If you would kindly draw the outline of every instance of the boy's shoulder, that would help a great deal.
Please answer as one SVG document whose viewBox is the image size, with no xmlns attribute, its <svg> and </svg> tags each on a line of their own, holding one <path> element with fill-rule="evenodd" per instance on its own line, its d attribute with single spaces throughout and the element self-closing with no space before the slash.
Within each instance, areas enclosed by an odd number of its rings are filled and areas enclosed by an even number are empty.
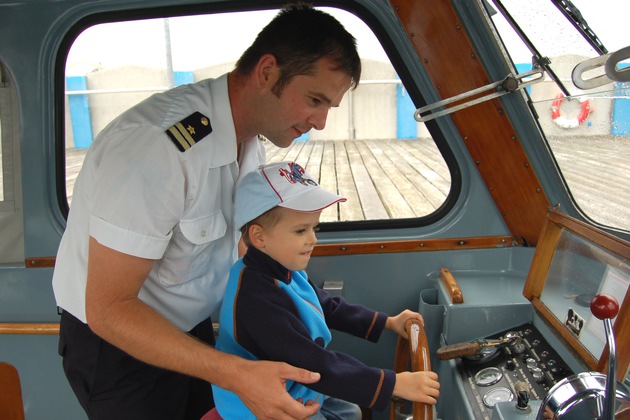
<svg viewBox="0 0 630 420">
<path fill-rule="evenodd" d="M 257 293 L 270 292 L 277 293 L 280 289 L 279 284 L 279 280 L 267 273 L 254 269 L 252 269 L 244 265 L 242 268 L 239 278 L 239 293 L 245 292 L 252 293 Z"/>
</svg>

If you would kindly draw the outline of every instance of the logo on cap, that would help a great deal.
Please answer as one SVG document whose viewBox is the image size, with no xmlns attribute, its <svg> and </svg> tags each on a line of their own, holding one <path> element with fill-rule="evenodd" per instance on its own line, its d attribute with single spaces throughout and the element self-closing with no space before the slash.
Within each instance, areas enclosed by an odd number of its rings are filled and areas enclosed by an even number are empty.
<svg viewBox="0 0 630 420">
<path fill-rule="evenodd" d="M 291 184 L 300 183 L 305 186 L 308 185 L 316 186 L 318 185 L 314 180 L 310 179 L 307 175 L 305 177 L 305 170 L 298 164 L 294 162 L 291 162 L 287 165 L 289 166 L 289 170 L 282 168 L 279 169 L 279 173 L 287 179 Z"/>
</svg>

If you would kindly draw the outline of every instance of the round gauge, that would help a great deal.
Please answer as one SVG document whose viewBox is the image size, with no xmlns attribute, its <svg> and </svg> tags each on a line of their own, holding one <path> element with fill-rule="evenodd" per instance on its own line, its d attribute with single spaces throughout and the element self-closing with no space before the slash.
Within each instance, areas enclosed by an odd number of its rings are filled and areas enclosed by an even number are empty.
<svg viewBox="0 0 630 420">
<path fill-rule="evenodd" d="M 484 404 L 489 408 L 493 408 L 495 404 L 501 402 L 505 402 L 513 400 L 513 395 L 511 391 L 507 388 L 503 387 L 499 387 L 491 390 L 486 393 L 483 398 Z"/>
<path fill-rule="evenodd" d="M 479 386 L 489 386 L 494 384 L 501 380 L 502 376 L 502 372 L 498 368 L 494 367 L 489 367 L 481 370 L 475 376 L 475 383 Z"/>
</svg>

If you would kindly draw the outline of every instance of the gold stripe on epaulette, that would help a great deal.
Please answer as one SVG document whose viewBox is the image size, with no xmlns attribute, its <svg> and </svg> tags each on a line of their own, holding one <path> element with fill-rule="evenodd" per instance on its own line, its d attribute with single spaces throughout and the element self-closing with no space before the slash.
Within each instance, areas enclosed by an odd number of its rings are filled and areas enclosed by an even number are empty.
<svg viewBox="0 0 630 420">
<path fill-rule="evenodd" d="M 175 125 L 184 138 L 187 143 L 188 143 L 189 147 L 194 145 L 196 142 L 196 140 L 192 138 L 191 134 L 184 126 L 181 122 L 179 122 L 175 124 Z"/>
<path fill-rule="evenodd" d="M 171 126 L 168 130 L 175 138 L 179 143 L 184 150 L 188 150 L 191 146 L 195 144 L 195 142 L 192 138 L 188 132 L 181 123 L 176 123 L 175 125 Z"/>
<path fill-rule="evenodd" d="M 176 140 L 179 144 L 183 150 L 187 150 L 190 147 L 186 141 L 181 135 L 180 133 L 175 126 L 171 126 L 168 130 L 172 135 L 172 138 Z"/>
<path fill-rule="evenodd" d="M 178 149 L 183 152 L 188 150 L 197 143 L 212 133 L 212 127 L 209 119 L 199 112 L 195 112 L 167 129 L 166 128 L 166 133 L 171 139 Z"/>
</svg>

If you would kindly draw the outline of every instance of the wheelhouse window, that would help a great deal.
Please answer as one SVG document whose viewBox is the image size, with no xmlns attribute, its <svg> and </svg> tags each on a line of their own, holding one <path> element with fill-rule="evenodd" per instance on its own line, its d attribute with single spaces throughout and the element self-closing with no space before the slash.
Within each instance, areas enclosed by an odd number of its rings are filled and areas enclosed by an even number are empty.
<svg viewBox="0 0 630 420">
<path fill-rule="evenodd" d="M 0 104 L 0 202 L 4 201 L 4 185 L 3 187 L 4 177 L 3 173 L 4 171 L 3 157 L 2 146 L 2 116 L 1 118 L 2 112 L 2 108 Z"/>
<path fill-rule="evenodd" d="M 348 202 L 324 210 L 322 222 L 386 221 L 419 218 L 433 213 L 443 204 L 451 188 L 450 174 L 446 164 L 424 124 L 417 123 L 413 116 L 415 108 L 378 40 L 365 23 L 351 13 L 338 9 L 322 8 L 334 16 L 356 37 L 363 67 L 361 81 L 357 89 L 347 93 L 340 106 L 329 112 L 325 130 L 319 131 L 311 130 L 285 149 L 280 149 L 267 142 L 268 161 L 296 160 L 326 188 L 347 197 Z M 98 134 L 111 120 L 128 108 L 154 93 L 182 84 L 219 76 L 231 70 L 242 52 L 248 47 L 258 33 L 276 14 L 277 10 L 214 14 L 98 24 L 86 29 L 77 37 L 68 53 L 66 64 L 66 188 L 68 201 L 71 205 L 73 185 L 87 149 Z"/>
<path fill-rule="evenodd" d="M 491 0 L 488 11 L 518 73 L 524 73 L 539 65 L 546 67 L 543 81 L 529 86 L 526 91 L 537 115 L 539 123 L 575 203 L 587 217 L 600 224 L 630 231 L 630 213 L 626 210 L 630 197 L 630 168 L 628 164 L 630 153 L 630 82 L 618 82 L 606 76 L 605 69 L 606 54 L 615 52 L 630 45 L 630 41 L 624 21 L 618 16 L 627 16 L 630 12 L 630 3 L 616 0 L 577 0 L 558 2 L 543 0 L 524 2 L 517 0 Z M 623 60 L 614 66 L 619 70 L 630 66 L 630 60 Z M 518 33 L 520 28 L 535 49 L 529 48 Z M 573 22 L 566 18 L 559 7 L 565 7 Z M 576 28 L 583 28 L 585 35 L 580 34 Z M 516 25 L 510 24 L 511 17 Z"/>
<path fill-rule="evenodd" d="M 6 178 L 11 174 L 4 174 L 7 167 L 4 161 L 11 157 L 5 151 L 6 148 L 5 143 L 8 141 L 4 139 L 7 137 L 6 132 L 3 136 L 3 125 L 8 124 L 8 101 L 2 98 L 8 97 L 4 79 L 2 63 L 0 63 L 0 204 L 5 201 L 5 188 Z"/>
<path fill-rule="evenodd" d="M 11 94 L 8 81 L 9 76 L 1 61 L 0 64 L 0 212 L 9 210 L 13 211 L 12 195 L 12 180 L 14 175 L 12 172 L 13 164 L 13 159 L 11 133 Z"/>
<path fill-rule="evenodd" d="M 24 227 L 22 209 L 22 186 L 19 135 L 19 116 L 17 110 L 17 96 L 14 81 L 4 64 L 0 60 L 0 232 L 0 264 L 22 264 L 24 260 Z"/>
</svg>

